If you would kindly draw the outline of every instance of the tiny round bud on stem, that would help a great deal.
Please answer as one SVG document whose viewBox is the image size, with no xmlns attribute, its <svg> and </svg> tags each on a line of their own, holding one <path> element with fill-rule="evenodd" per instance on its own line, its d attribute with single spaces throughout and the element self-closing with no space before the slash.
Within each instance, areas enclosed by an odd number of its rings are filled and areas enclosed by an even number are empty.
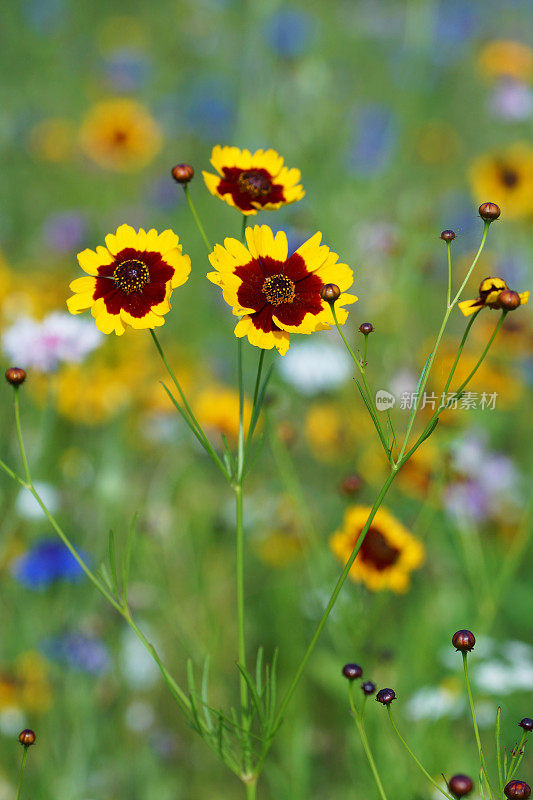
<svg viewBox="0 0 533 800">
<path fill-rule="evenodd" d="M 374 682 L 370 681 L 366 681 L 362 683 L 361 688 L 364 694 L 367 695 L 373 695 L 376 690 L 376 685 Z"/>
<path fill-rule="evenodd" d="M 359 330 L 362 334 L 366 336 L 373 332 L 374 330 L 373 324 L 369 322 L 365 322 L 360 325 Z"/>
<path fill-rule="evenodd" d="M 531 788 L 526 782 L 519 780 L 512 780 L 504 787 L 504 793 L 507 798 L 517 798 L 520 800 L 527 800 L 531 794 Z"/>
<path fill-rule="evenodd" d="M 457 798 L 462 798 L 469 794 L 473 789 L 474 785 L 472 780 L 467 775 L 457 774 L 452 777 L 448 783 L 449 791 Z"/>
<path fill-rule="evenodd" d="M 458 630 L 452 638 L 452 643 L 457 651 L 466 652 L 470 652 L 474 647 L 476 639 L 473 633 L 468 630 Z"/>
<path fill-rule="evenodd" d="M 533 719 L 529 718 L 523 718 L 518 724 L 519 726 L 523 728 L 524 731 L 529 732 L 533 731 Z"/>
<path fill-rule="evenodd" d="M 501 292 L 498 296 L 497 302 L 498 306 L 507 311 L 511 311 L 516 309 L 521 303 L 519 294 L 513 290 L 508 289 Z"/>
<path fill-rule="evenodd" d="M 455 238 L 455 234 L 453 230 L 448 229 L 441 232 L 440 237 L 443 241 L 447 242 L 451 242 Z"/>
<path fill-rule="evenodd" d="M 19 735 L 18 739 L 21 745 L 28 747 L 34 744 L 36 740 L 36 735 L 34 731 L 30 729 L 24 729 Z"/>
<path fill-rule="evenodd" d="M 363 485 L 363 481 L 361 477 L 356 474 L 346 476 L 339 485 L 339 490 L 343 495 L 350 496 L 358 493 L 361 489 Z"/>
<path fill-rule="evenodd" d="M 341 293 L 339 288 L 337 284 L 330 283 L 323 286 L 320 293 L 323 300 L 331 304 L 335 302 L 339 297 Z"/>
<path fill-rule="evenodd" d="M 482 219 L 487 222 L 495 221 L 499 217 L 501 212 L 499 206 L 494 203 L 490 202 L 486 202 L 481 204 L 479 208 L 479 214 Z"/>
<path fill-rule="evenodd" d="M 384 705 L 390 705 L 393 700 L 397 699 L 394 690 L 387 688 L 379 690 L 376 696 L 376 701 Z"/>
<path fill-rule="evenodd" d="M 343 676 L 351 681 L 357 679 L 361 677 L 363 673 L 362 667 L 360 665 L 353 663 L 347 663 L 343 668 L 342 672 Z"/>
<path fill-rule="evenodd" d="M 6 370 L 5 375 L 6 379 L 11 385 L 15 386 L 19 386 L 25 381 L 26 377 L 26 373 L 24 369 L 17 367 L 11 367 Z"/>
<path fill-rule="evenodd" d="M 172 176 L 176 182 L 182 184 L 186 184 L 190 182 L 194 176 L 194 170 L 192 166 L 184 163 L 173 166 L 171 172 Z"/>
</svg>

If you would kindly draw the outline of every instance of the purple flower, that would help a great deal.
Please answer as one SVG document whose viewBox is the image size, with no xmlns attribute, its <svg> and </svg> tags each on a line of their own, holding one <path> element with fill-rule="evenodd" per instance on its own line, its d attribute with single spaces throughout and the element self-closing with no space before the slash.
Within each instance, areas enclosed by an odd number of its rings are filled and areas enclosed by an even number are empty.
<svg viewBox="0 0 533 800">
<path fill-rule="evenodd" d="M 131 92 L 139 89 L 145 86 L 149 79 L 151 66 L 145 54 L 130 47 L 123 47 L 115 50 L 107 57 L 105 64 L 105 70 L 107 75 L 107 79 L 112 88 L 120 92 Z"/>
<path fill-rule="evenodd" d="M 73 669 L 96 675 L 104 673 L 110 669 L 111 659 L 108 650 L 102 641 L 94 636 L 87 635 L 81 632 L 70 632 L 60 636 L 51 638 L 44 641 L 40 647 L 48 658 L 65 664 Z"/>
<path fill-rule="evenodd" d="M 43 235 L 46 242 L 50 247 L 59 252 L 69 252 L 79 247 L 86 234 L 86 222 L 82 215 L 74 211 L 67 211 L 51 215 L 45 222 L 43 228 Z"/>
<path fill-rule="evenodd" d="M 376 104 L 371 104 L 356 112 L 356 123 L 357 131 L 349 155 L 349 165 L 353 171 L 361 175 L 366 176 L 382 171 L 387 167 L 395 148 L 398 131 L 398 122 L 393 110 L 384 105 Z"/>
</svg>

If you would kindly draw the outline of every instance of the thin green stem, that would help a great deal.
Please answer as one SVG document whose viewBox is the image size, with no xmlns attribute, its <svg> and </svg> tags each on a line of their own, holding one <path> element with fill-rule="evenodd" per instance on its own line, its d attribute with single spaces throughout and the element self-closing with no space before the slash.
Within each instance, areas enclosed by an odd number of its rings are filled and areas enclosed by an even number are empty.
<svg viewBox="0 0 533 800">
<path fill-rule="evenodd" d="M 446 244 L 447 250 L 448 272 L 447 302 L 447 307 L 451 306 L 450 305 L 451 294 L 452 276 L 451 251 L 451 242 L 447 240 Z"/>
<path fill-rule="evenodd" d="M 19 398 L 19 386 L 14 386 L 14 404 L 16 427 L 21 457 L 23 464 L 26 480 L 28 484 L 31 484 L 31 477 L 23 441 L 22 436 L 20 419 Z"/>
<path fill-rule="evenodd" d="M 443 391 L 443 395 L 446 395 L 454 375 L 461 355 L 473 324 L 482 309 L 481 307 L 478 311 L 473 314 L 469 320 L 462 338 L 453 364 L 451 369 Z"/>
<path fill-rule="evenodd" d="M 503 310 L 501 316 L 494 330 L 477 363 L 458 389 L 454 393 L 455 397 L 460 394 L 478 370 L 486 356 L 493 342 L 503 323 L 508 312 Z"/>
<path fill-rule="evenodd" d="M 251 781 L 247 780 L 245 783 L 246 796 L 246 800 L 256 800 L 257 778 Z"/>
<path fill-rule="evenodd" d="M 199 231 L 202 238 L 206 246 L 209 253 L 212 251 L 212 247 L 207 236 L 204 228 L 191 197 L 188 185 L 184 184 L 183 186 L 185 195 L 190 209 L 194 218 Z"/>
<path fill-rule="evenodd" d="M 374 760 L 363 722 L 362 714 L 359 714 L 355 705 L 353 695 L 353 684 L 350 682 L 349 691 L 350 706 L 361 740 L 371 770 L 378 789 L 378 791 L 382 800 L 388 800 Z"/>
<path fill-rule="evenodd" d="M 499 789 L 499 795 L 502 796 L 504 788 L 501 755 L 501 706 L 498 706 L 496 720 L 495 736 L 496 744 L 496 753 L 498 773 Z"/>
<path fill-rule="evenodd" d="M 526 741 L 527 733 L 523 731 L 520 741 L 514 751 L 507 770 L 505 770 L 505 783 L 509 782 L 514 777 L 524 754 L 524 746 Z"/>
<path fill-rule="evenodd" d="M 16 800 L 19 800 L 23 779 L 24 772 L 28 753 L 28 746 L 24 746 L 24 751 L 23 753 L 21 767 L 17 792 Z"/>
<path fill-rule="evenodd" d="M 489 792 L 492 798 L 493 791 L 488 774 L 485 758 L 481 742 L 477 720 L 475 710 L 468 672 L 467 656 L 467 652 L 463 652 L 462 655 L 466 686 L 473 723 L 474 730 L 478 751 L 482 769 Z"/>
<path fill-rule="evenodd" d="M 387 709 L 390 721 L 393 728 L 398 737 L 410 755 L 424 775 L 435 788 L 450 800 L 455 800 L 449 793 L 442 789 L 427 771 L 413 752 L 399 731 L 393 719 L 390 705 L 388 705 Z"/>
<path fill-rule="evenodd" d="M 245 239 L 245 233 L 247 225 L 247 216 L 243 214 L 242 217 L 241 239 L 243 243 Z"/>
</svg>

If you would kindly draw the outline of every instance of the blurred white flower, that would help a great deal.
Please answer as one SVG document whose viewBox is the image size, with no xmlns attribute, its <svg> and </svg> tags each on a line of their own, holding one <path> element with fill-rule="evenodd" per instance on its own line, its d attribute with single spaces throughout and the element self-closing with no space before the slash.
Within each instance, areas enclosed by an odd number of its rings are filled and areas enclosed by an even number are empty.
<svg viewBox="0 0 533 800">
<path fill-rule="evenodd" d="M 30 492 L 25 489 L 21 489 L 17 497 L 15 505 L 17 513 L 23 518 L 29 520 L 37 520 L 46 516 L 37 501 Z M 56 512 L 59 504 L 58 495 L 57 491 L 51 484 L 42 482 L 35 482 L 34 485 L 43 502 L 52 515 Z"/>
<path fill-rule="evenodd" d="M 128 706 L 125 713 L 125 722 L 127 727 L 131 730 L 137 733 L 141 733 L 145 732 L 151 728 L 155 719 L 155 714 L 151 705 L 142 701 L 133 701 Z"/>
<path fill-rule="evenodd" d="M 2 349 L 11 363 L 26 369 L 30 368 L 44 372 L 53 372 L 62 363 L 79 363 L 103 341 L 104 335 L 96 329 L 92 320 L 79 318 L 63 312 L 52 312 L 40 322 L 29 317 L 20 317 L 2 334 Z"/>
<path fill-rule="evenodd" d="M 496 86 L 489 100 L 489 107 L 492 115 L 506 121 L 520 121 L 529 118 L 533 113 L 533 93 L 530 87 L 526 84 L 521 82 L 507 79 L 501 82 Z"/>
<path fill-rule="evenodd" d="M 127 682 L 131 687 L 141 689 L 150 687 L 155 684 L 160 673 L 157 665 L 134 632 L 129 629 L 124 631 L 122 639 L 122 646 L 121 661 L 124 674 Z M 153 642 L 150 632 L 145 629 L 144 632 L 148 639 Z"/>
<path fill-rule="evenodd" d="M 26 717 L 22 710 L 14 706 L 5 708 L 0 711 L 0 732 L 7 736 L 13 736 L 17 734 L 26 727 Z"/>
<path fill-rule="evenodd" d="M 471 678 L 479 689 L 489 694 L 509 694 L 517 691 L 533 689 L 533 662 L 519 661 L 511 664 L 503 661 L 494 660 L 478 664 Z"/>
<path fill-rule="evenodd" d="M 423 687 L 410 697 L 406 705 L 406 713 L 408 717 L 414 720 L 437 719 L 445 716 L 456 717 L 460 716 L 465 706 L 465 701 L 463 697 L 445 687 L 437 686 Z"/>
<path fill-rule="evenodd" d="M 346 352 L 337 345 L 326 341 L 310 341 L 293 345 L 283 359 L 279 359 L 279 369 L 283 379 L 301 393 L 310 396 L 325 391 L 334 389 L 346 381 L 352 372 L 350 359 Z"/>
</svg>

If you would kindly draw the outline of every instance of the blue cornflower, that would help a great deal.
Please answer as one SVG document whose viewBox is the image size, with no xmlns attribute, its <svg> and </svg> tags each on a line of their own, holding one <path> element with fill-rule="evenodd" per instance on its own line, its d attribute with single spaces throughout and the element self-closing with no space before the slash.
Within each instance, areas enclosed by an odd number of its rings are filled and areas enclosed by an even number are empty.
<svg viewBox="0 0 533 800">
<path fill-rule="evenodd" d="M 30 589 L 42 589 L 57 581 L 62 580 L 74 582 L 80 579 L 83 574 L 81 567 L 63 544 L 55 540 L 46 539 L 41 541 L 23 555 L 16 559 L 12 565 L 12 572 L 15 578 L 24 586 Z M 87 559 L 86 554 L 81 553 L 82 558 Z"/>
<path fill-rule="evenodd" d="M 266 33 L 266 40 L 274 51 L 279 55 L 286 58 L 293 58 L 303 54 L 309 48 L 316 25 L 316 19 L 307 12 L 295 8 L 285 7 L 274 14 L 267 24 Z"/>
<path fill-rule="evenodd" d="M 99 638 L 78 631 L 66 633 L 61 636 L 53 637 L 44 641 L 40 647 L 48 658 L 65 664 L 73 669 L 96 675 L 109 671 L 111 660 L 107 647 Z"/>
</svg>

